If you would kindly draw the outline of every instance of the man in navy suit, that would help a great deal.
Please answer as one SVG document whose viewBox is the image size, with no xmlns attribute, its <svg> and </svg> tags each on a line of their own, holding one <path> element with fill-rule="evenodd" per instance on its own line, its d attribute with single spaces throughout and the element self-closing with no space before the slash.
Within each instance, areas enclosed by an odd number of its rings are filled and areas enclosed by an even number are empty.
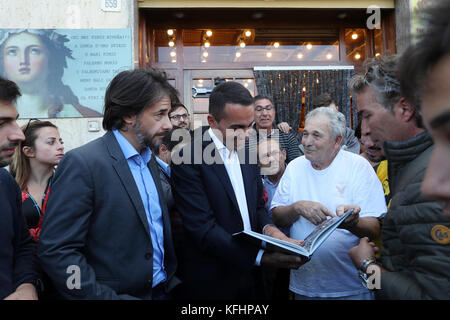
<svg viewBox="0 0 450 320">
<path fill-rule="evenodd" d="M 264 298 L 259 265 L 264 265 L 291 268 L 298 268 L 303 262 L 299 257 L 260 250 L 254 245 L 231 238 L 232 234 L 244 230 L 251 230 L 287 240 L 286 236 L 274 226 L 264 206 L 262 181 L 255 157 L 250 157 L 244 146 L 254 118 L 253 98 L 245 87 L 235 82 L 226 82 L 217 86 L 210 95 L 208 121 L 210 128 L 195 132 L 193 142 L 182 149 L 184 162 L 172 167 L 172 179 L 176 206 L 182 217 L 187 237 L 188 258 L 183 263 L 184 276 L 181 295 L 189 299 L 251 299 Z"/>
<path fill-rule="evenodd" d="M 26 138 L 16 122 L 19 115 L 14 103 L 21 94 L 17 85 L 13 82 L 0 77 L 0 299 L 17 300 L 37 300 L 40 275 L 37 261 L 35 244 L 31 237 L 24 218 L 21 207 L 21 194 L 19 186 L 13 178 L 3 167 L 8 165 L 11 161 L 17 145 Z"/>
<path fill-rule="evenodd" d="M 168 299 L 172 288 L 178 283 L 174 275 L 176 264 L 167 206 L 163 196 L 155 159 L 149 147 L 162 138 L 165 132 L 172 128 L 168 115 L 172 101 L 177 99 L 175 90 L 168 82 L 163 74 L 154 70 L 134 70 L 119 73 L 109 84 L 105 96 L 103 127 L 107 132 L 104 136 L 67 153 L 60 163 L 56 171 L 43 225 L 38 251 L 43 268 L 53 281 L 59 294 L 68 299 Z"/>
</svg>

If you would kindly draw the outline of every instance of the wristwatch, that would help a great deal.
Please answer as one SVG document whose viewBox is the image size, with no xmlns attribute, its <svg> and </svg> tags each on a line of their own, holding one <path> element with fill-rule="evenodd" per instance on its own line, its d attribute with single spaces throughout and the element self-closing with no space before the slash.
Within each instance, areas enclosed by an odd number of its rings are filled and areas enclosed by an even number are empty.
<svg viewBox="0 0 450 320">
<path fill-rule="evenodd" d="M 377 262 L 373 259 L 364 259 L 360 266 L 359 271 L 359 277 L 362 281 L 363 286 L 368 289 L 371 290 L 375 289 L 370 287 L 368 284 L 368 276 L 366 272 L 369 265 Z"/>
</svg>

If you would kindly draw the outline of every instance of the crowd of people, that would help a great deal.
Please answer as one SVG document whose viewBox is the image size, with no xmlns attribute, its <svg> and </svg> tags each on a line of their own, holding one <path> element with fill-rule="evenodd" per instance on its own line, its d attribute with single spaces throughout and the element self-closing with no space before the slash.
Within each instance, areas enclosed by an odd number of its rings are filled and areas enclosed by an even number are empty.
<svg viewBox="0 0 450 320">
<path fill-rule="evenodd" d="M 328 94 L 318 97 L 306 117 L 303 132 L 297 136 L 287 123 L 275 124 L 275 106 L 270 96 L 252 96 L 244 86 L 232 81 L 218 84 L 211 93 L 206 126 L 191 130 L 188 109 L 179 101 L 178 94 L 161 71 L 150 69 L 124 70 L 114 77 L 106 90 L 103 121 L 104 136 L 66 153 L 57 127 L 50 122 L 32 119 L 20 129 L 16 122 L 19 114 L 15 104 L 21 93 L 16 83 L 0 78 L 0 167 L 10 167 L 0 171 L 0 299 L 14 300 L 61 299 L 243 300 L 256 299 L 333 300 L 413 299 L 450 299 L 450 104 L 450 7 L 447 1 L 426 9 L 427 31 L 402 55 L 383 56 L 366 60 L 364 73 L 355 75 L 348 84 L 357 101 L 359 123 L 355 133 Z M 354 210 L 329 237 L 310 259 L 237 239 L 232 235 L 241 231 L 252 231 L 299 245 L 321 222 Z"/>
</svg>

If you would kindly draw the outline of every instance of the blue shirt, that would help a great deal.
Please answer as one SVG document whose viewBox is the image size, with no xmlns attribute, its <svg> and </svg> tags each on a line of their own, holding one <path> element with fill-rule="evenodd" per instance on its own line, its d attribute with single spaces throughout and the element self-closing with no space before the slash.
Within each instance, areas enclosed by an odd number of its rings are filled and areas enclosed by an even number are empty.
<svg viewBox="0 0 450 320">
<path fill-rule="evenodd" d="M 165 162 L 159 158 L 160 157 L 155 156 L 155 159 L 157 162 L 164 170 L 167 174 L 168 177 L 170 177 L 170 166 Z"/>
<path fill-rule="evenodd" d="M 151 158 L 152 154 L 151 150 L 147 147 L 143 148 L 140 155 L 126 138 L 118 130 L 112 130 L 127 162 L 139 191 L 140 195 L 145 211 L 149 227 L 153 249 L 153 287 L 166 280 L 166 273 L 164 269 L 164 239 L 162 215 L 158 192 L 154 181 L 150 171 L 147 165 Z"/>
</svg>

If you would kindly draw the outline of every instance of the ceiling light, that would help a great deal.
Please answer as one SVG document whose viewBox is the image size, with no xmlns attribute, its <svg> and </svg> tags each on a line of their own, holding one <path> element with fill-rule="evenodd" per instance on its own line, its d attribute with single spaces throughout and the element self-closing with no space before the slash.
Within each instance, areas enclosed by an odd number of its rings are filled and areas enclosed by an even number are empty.
<svg viewBox="0 0 450 320">
<path fill-rule="evenodd" d="M 236 52 L 236 54 L 235 54 L 237 58 L 241 57 L 241 53 L 240 52 Z"/>
<path fill-rule="evenodd" d="M 168 35 L 171 36 L 175 33 L 174 32 L 173 29 L 168 29 L 167 32 Z"/>
<path fill-rule="evenodd" d="M 169 41 L 168 45 L 171 47 L 173 47 L 175 45 L 174 41 Z"/>
<path fill-rule="evenodd" d="M 266 55 L 267 58 L 271 58 L 272 57 L 272 53 L 271 52 L 267 52 Z"/>
<path fill-rule="evenodd" d="M 303 58 L 303 54 L 301 53 L 300 52 L 297 56 L 298 59 L 302 59 Z"/>
<path fill-rule="evenodd" d="M 203 51 L 203 55 L 202 53 L 203 57 L 205 57 L 205 58 L 209 56 L 207 55 L 209 55 L 207 51 L 205 51 L 204 53 Z"/>
<path fill-rule="evenodd" d="M 361 56 L 358 52 L 356 55 L 355 53 L 355 59 L 358 60 L 362 57 Z"/>
<path fill-rule="evenodd" d="M 279 42 L 275 42 L 274 45 L 275 48 L 277 48 L 281 45 L 280 44 Z"/>
<path fill-rule="evenodd" d="M 245 31 L 245 35 L 246 37 L 250 37 L 252 34 L 250 30 L 246 30 L 248 31 Z"/>
<path fill-rule="evenodd" d="M 175 51 L 171 51 L 170 54 L 171 57 L 175 57 L 176 56 L 176 52 Z"/>
<path fill-rule="evenodd" d="M 204 43 L 204 47 L 207 48 L 211 47 L 210 46 L 210 42 L 208 41 L 207 41 Z"/>
<path fill-rule="evenodd" d="M 212 31 L 211 30 L 207 30 L 206 33 L 207 36 L 210 37 L 212 36 Z"/>
<path fill-rule="evenodd" d="M 239 44 L 239 45 L 241 48 L 245 48 L 246 45 L 244 41 L 241 41 Z"/>
<path fill-rule="evenodd" d="M 306 47 L 309 51 L 310 50 L 312 49 L 312 44 L 308 43 Z"/>
<path fill-rule="evenodd" d="M 356 40 L 358 37 L 359 36 L 355 33 L 353 33 L 351 37 L 352 37 L 353 40 Z"/>
</svg>

